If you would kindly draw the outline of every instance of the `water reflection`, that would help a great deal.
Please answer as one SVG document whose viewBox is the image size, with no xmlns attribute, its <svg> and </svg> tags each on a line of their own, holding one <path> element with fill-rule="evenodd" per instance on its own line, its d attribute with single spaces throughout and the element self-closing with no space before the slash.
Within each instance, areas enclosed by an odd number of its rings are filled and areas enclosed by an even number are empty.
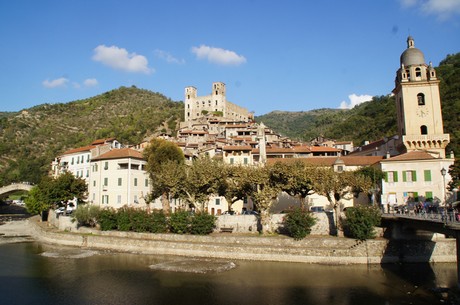
<svg viewBox="0 0 460 305">
<path fill-rule="evenodd" d="M 46 246 L 36 243 L 0 245 L 0 293 L 3 304 L 203 304 L 313 304 L 317 305 L 328 304 L 352 305 L 369 304 L 443 304 L 438 295 L 432 293 L 432 289 L 438 287 L 456 287 L 456 270 L 454 264 L 416 264 L 372 266 L 329 266 L 292 263 L 279 263 L 235 261 L 236 268 L 223 272 L 210 272 L 205 274 L 173 272 L 149 269 L 151 265 L 182 262 L 185 258 L 101 252 L 70 258 L 68 252 L 72 250 Z M 67 253 L 66 255 L 42 256 L 42 252 L 53 253 Z"/>
</svg>

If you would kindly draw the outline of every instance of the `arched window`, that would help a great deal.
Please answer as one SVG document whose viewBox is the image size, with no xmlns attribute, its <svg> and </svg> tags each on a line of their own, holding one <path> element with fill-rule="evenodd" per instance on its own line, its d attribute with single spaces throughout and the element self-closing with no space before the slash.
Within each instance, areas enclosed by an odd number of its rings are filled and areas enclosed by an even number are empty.
<svg viewBox="0 0 460 305">
<path fill-rule="evenodd" d="M 417 93 L 417 97 L 418 105 L 425 105 L 425 98 L 423 93 L 419 93 L 418 95 Z"/>
<path fill-rule="evenodd" d="M 428 133 L 427 127 L 426 125 L 422 125 L 420 128 L 421 134 L 423 135 L 427 135 Z"/>
</svg>

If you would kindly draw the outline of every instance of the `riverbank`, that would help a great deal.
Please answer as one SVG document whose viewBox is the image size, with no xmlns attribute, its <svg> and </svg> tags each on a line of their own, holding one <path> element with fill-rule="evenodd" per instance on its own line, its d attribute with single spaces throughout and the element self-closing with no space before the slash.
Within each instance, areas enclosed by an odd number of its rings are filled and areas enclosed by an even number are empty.
<svg viewBox="0 0 460 305">
<path fill-rule="evenodd" d="M 279 235 L 266 237 L 239 235 L 231 233 L 217 233 L 206 236 L 138 233 L 110 231 L 102 231 L 85 228 L 76 232 L 61 231 L 46 222 L 41 222 L 39 217 L 32 217 L 26 220 L 12 221 L 0 226 L 0 236 L 3 232 L 3 240 L 7 237 L 24 238 L 28 235 L 39 242 L 97 250 L 106 250 L 153 255 L 168 255 L 203 258 L 213 258 L 247 260 L 312 263 L 341 265 L 346 264 L 373 264 L 403 262 L 456 262 L 456 249 L 455 240 L 451 239 L 427 240 L 407 240 L 401 241 L 378 239 L 361 242 L 351 239 L 326 236 L 310 236 L 300 241 L 296 241 L 288 237 Z"/>
</svg>

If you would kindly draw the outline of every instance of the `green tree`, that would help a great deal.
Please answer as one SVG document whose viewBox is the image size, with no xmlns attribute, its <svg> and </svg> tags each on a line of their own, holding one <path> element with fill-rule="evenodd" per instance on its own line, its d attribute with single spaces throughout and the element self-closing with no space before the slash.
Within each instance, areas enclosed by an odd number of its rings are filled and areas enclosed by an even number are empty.
<svg viewBox="0 0 460 305">
<path fill-rule="evenodd" d="M 336 172 L 331 168 L 327 168 L 317 167 L 314 172 L 315 177 L 312 181 L 315 192 L 326 197 L 334 210 L 335 218 L 334 222 L 338 233 L 342 232 L 339 220 L 341 209 L 341 205 L 340 201 L 343 199 L 351 199 L 354 193 L 365 192 L 367 193 L 372 186 L 372 184 L 370 180 L 362 175 L 351 171 Z"/>
<path fill-rule="evenodd" d="M 273 174 L 280 185 L 282 190 L 291 196 L 298 199 L 302 208 L 308 208 L 305 202 L 306 197 L 314 192 L 313 187 L 313 180 L 312 182 L 314 168 L 308 165 L 304 162 L 298 160 L 291 163 L 287 163 L 275 162 L 273 169 Z"/>
<path fill-rule="evenodd" d="M 183 194 L 186 201 L 193 205 L 199 212 L 207 211 L 207 203 L 212 195 L 223 195 L 224 176 L 222 175 L 224 166 L 220 160 L 211 159 L 206 156 L 193 160 L 192 165 L 186 167 L 186 174 L 185 185 Z"/>
<path fill-rule="evenodd" d="M 251 174 L 248 178 L 252 185 L 251 196 L 258 211 L 261 225 L 261 234 L 268 234 L 273 233 L 270 220 L 270 209 L 276 201 L 278 196 L 281 191 L 281 187 L 277 180 L 271 165 L 267 165 L 264 167 L 253 167 Z"/>
<path fill-rule="evenodd" d="M 451 179 L 448 184 L 448 188 L 451 192 L 452 190 L 460 188 L 460 164 L 459 159 L 456 159 L 454 163 L 449 168 L 449 174 L 451 177 Z M 458 198 L 455 198 L 455 200 L 458 200 Z"/>
<path fill-rule="evenodd" d="M 152 192 L 149 197 L 150 201 L 161 196 L 163 211 L 165 215 L 169 215 L 170 211 L 170 205 L 169 201 L 171 193 L 177 194 L 177 178 L 182 179 L 181 170 L 185 160 L 182 150 L 174 143 L 160 138 L 154 138 L 144 150 L 144 157 L 147 161 L 147 167 L 146 169 L 152 182 Z M 180 174 L 176 177 L 174 177 L 170 174 Z M 180 170 L 176 172 L 175 167 L 178 167 Z"/>
<path fill-rule="evenodd" d="M 228 210 L 232 212 L 232 205 L 239 200 L 243 200 L 248 197 L 251 193 L 253 186 L 251 183 L 249 178 L 251 174 L 252 169 L 250 167 L 238 165 L 227 165 L 223 167 L 223 174 L 224 178 L 222 182 L 223 184 L 220 189 L 224 196 L 228 204 Z"/>
</svg>

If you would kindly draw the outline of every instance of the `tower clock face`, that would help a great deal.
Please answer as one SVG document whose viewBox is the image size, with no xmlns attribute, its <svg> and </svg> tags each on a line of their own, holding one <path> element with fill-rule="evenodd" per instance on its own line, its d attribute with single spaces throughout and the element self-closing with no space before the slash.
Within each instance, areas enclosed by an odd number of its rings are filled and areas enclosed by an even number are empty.
<svg viewBox="0 0 460 305">
<path fill-rule="evenodd" d="M 422 117 L 422 118 L 428 116 L 429 113 L 427 109 L 423 108 L 419 108 L 416 112 L 417 116 Z"/>
</svg>

